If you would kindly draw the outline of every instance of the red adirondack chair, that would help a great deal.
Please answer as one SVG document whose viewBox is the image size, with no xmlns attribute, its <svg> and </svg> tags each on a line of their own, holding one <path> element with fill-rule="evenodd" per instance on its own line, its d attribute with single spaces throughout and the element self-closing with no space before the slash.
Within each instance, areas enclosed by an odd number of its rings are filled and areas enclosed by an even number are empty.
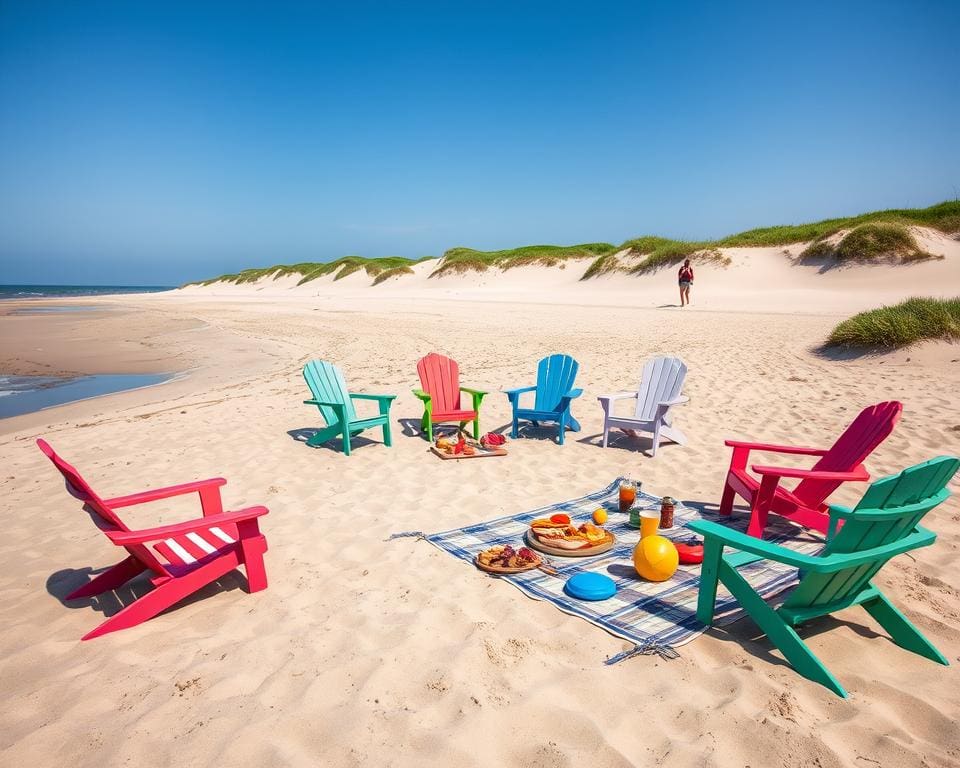
<svg viewBox="0 0 960 768">
<path fill-rule="evenodd" d="M 113 543 L 126 549 L 127 557 L 67 596 L 67 600 L 95 596 L 118 588 L 146 570 L 155 588 L 109 618 L 81 639 L 86 640 L 136 625 L 151 618 L 242 564 L 246 569 L 249 593 L 259 591 L 267 587 L 263 555 L 267 548 L 266 538 L 259 532 L 258 518 L 269 511 L 259 505 L 235 512 L 222 512 L 219 487 L 227 482 L 221 477 L 104 500 L 96 494 L 75 468 L 61 458 L 46 441 L 39 439 L 36 443 L 64 477 L 68 493 L 81 501 L 95 523 Z M 116 509 L 177 496 L 190 493 L 199 493 L 203 517 L 192 521 L 142 530 L 130 530 L 116 513 Z"/>
<path fill-rule="evenodd" d="M 417 369 L 423 389 L 412 391 L 424 404 L 424 412 L 421 422 L 421 428 L 432 443 L 433 437 L 433 424 L 444 422 L 460 422 L 461 429 L 468 421 L 473 421 L 475 438 L 479 438 L 479 411 L 483 398 L 488 392 L 461 386 L 459 382 L 459 368 L 456 361 L 436 353 L 429 353 L 418 362 Z M 469 394 L 472 399 L 471 407 L 467 409 L 461 401 L 461 391 Z"/>
<path fill-rule="evenodd" d="M 899 420 L 903 406 L 899 401 L 888 401 L 864 408 L 829 450 L 728 440 L 724 444 L 734 449 L 720 506 L 720 515 L 731 515 L 733 507 L 734 495 L 738 494 L 750 504 L 751 516 L 747 533 L 761 539 L 770 511 L 818 531 L 828 533 L 830 518 L 826 499 L 845 481 L 869 481 L 869 474 L 861 464 L 891 432 Z M 757 451 L 821 457 L 811 469 L 798 469 L 754 464 L 750 466 L 759 479 L 747 472 L 747 462 L 751 451 Z M 779 486 L 782 478 L 799 479 L 799 483 L 791 491 Z"/>
</svg>

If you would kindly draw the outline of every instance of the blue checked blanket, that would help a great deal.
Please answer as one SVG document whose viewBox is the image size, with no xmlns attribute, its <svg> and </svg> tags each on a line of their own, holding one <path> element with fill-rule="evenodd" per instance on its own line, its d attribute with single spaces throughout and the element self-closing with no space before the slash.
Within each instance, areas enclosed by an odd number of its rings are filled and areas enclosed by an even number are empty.
<svg viewBox="0 0 960 768">
<path fill-rule="evenodd" d="M 668 656 L 677 655 L 672 649 L 695 638 L 707 628 L 696 619 L 700 565 L 681 565 L 674 577 L 660 584 L 639 579 L 632 564 L 632 552 L 639 538 L 639 530 L 628 525 L 628 516 L 618 512 L 619 478 L 605 488 L 576 499 L 474 525 L 423 536 L 427 541 L 472 565 L 477 553 L 494 545 L 525 546 L 524 535 L 533 519 L 566 512 L 576 523 L 586 521 L 597 507 L 604 507 L 610 512 L 606 528 L 615 534 L 618 543 L 607 553 L 587 558 L 542 557 L 560 573 L 554 576 L 537 569 L 514 575 L 492 576 L 508 581 L 530 597 L 551 602 L 562 611 L 581 618 L 604 629 L 614 635 L 636 643 L 633 649 L 607 659 L 611 664 L 638 653 L 657 653 Z M 768 599 L 797 583 L 798 569 L 764 560 L 742 567 L 739 571 L 762 597 Z M 610 599 L 594 602 L 571 598 L 562 590 L 568 577 L 583 571 L 600 572 L 613 578 L 619 591 Z M 685 524 L 698 519 L 711 519 L 744 531 L 749 516 L 741 511 L 725 519 L 712 512 L 703 512 L 677 501 L 674 528 L 659 533 L 680 542 L 694 537 Z M 823 542 L 798 532 L 796 528 L 772 515 L 764 538 L 773 541 L 789 541 L 792 549 L 812 554 L 822 549 Z M 725 588 L 719 585 L 715 624 L 728 624 L 742 617 L 743 611 Z M 658 504 L 658 498 L 642 492 L 637 496 L 640 503 Z M 477 570 L 477 576 L 488 575 Z"/>
</svg>

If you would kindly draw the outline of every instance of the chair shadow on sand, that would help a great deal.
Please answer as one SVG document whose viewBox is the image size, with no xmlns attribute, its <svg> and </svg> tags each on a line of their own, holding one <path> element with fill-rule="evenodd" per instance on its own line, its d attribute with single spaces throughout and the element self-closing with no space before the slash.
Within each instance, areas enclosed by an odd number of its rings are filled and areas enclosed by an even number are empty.
<svg viewBox="0 0 960 768">
<path fill-rule="evenodd" d="M 651 454 L 653 446 L 653 433 L 640 432 L 635 438 L 619 430 L 611 428 L 610 435 L 607 448 L 613 448 L 646 455 L 648 457 L 652 458 Z M 602 433 L 596 433 L 578 438 L 577 442 L 586 445 L 597 447 L 602 447 Z M 660 446 L 660 450 L 676 445 L 671 440 L 663 439 Z"/>
<path fill-rule="evenodd" d="M 518 428 L 518 436 L 516 439 L 530 439 L 551 440 L 556 443 L 558 440 L 558 430 L 556 422 L 521 422 Z M 510 437 L 512 426 L 512 421 L 488 431 L 503 435 L 509 439 L 514 439 Z M 568 429 L 568 434 L 577 434 Z"/>
<path fill-rule="evenodd" d="M 306 427 L 308 428 L 300 428 L 287 431 L 287 434 L 296 441 L 304 444 L 316 434 L 321 431 L 321 428 Z M 311 446 L 307 446 L 312 448 L 332 450 L 337 453 L 341 453 L 343 449 L 343 440 L 341 436 L 337 436 L 319 445 Z M 372 445 L 383 444 L 382 441 L 374 440 L 365 437 L 361 435 L 356 435 L 351 440 L 351 449 Z"/>
<path fill-rule="evenodd" d="M 110 618 L 154 589 L 147 573 L 141 574 L 119 588 L 107 591 L 98 595 L 67 600 L 68 595 L 88 583 L 95 577 L 108 570 L 108 566 L 101 568 L 86 567 L 77 569 L 68 568 L 51 573 L 46 582 L 46 591 L 65 607 L 72 609 L 91 609 L 102 614 L 104 618 Z M 235 569 L 181 600 L 157 615 L 162 615 L 218 594 L 244 588 L 247 580 L 239 571 Z"/>
</svg>

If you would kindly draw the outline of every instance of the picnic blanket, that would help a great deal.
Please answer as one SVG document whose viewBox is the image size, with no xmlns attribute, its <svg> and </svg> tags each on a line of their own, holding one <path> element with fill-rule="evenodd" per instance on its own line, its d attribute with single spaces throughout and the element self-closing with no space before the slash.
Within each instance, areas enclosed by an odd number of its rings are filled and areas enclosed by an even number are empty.
<svg viewBox="0 0 960 768">
<path fill-rule="evenodd" d="M 634 648 L 606 660 L 609 665 L 639 653 L 676 654 L 672 649 L 690 641 L 707 629 L 696 619 L 700 565 L 681 565 L 671 579 L 658 583 L 646 581 L 638 577 L 632 563 L 632 552 L 639 539 L 639 530 L 628 525 L 628 515 L 619 513 L 618 500 L 619 478 L 604 488 L 576 499 L 443 532 L 431 534 L 396 534 L 419 535 L 434 545 L 471 564 L 476 577 L 488 576 L 472 566 L 477 553 L 496 544 L 525 545 L 524 535 L 533 519 L 566 512 L 576 523 L 586 521 L 597 507 L 605 507 L 610 514 L 606 526 L 618 538 L 613 550 L 593 557 L 543 557 L 560 573 L 554 576 L 537 569 L 514 575 L 490 576 L 507 581 L 532 598 L 551 602 L 562 611 L 581 618 L 635 644 Z M 766 600 L 794 585 L 798 579 L 798 569 L 764 559 L 738 570 Z M 619 590 L 611 599 L 593 602 L 572 598 L 562 590 L 568 577 L 583 571 L 603 573 L 613 578 Z M 681 541 L 694 537 L 685 524 L 698 519 L 713 520 L 745 531 L 749 516 L 741 512 L 726 518 L 677 502 L 674 528 L 659 532 L 669 538 Z M 765 538 L 773 542 L 790 540 L 791 548 L 811 555 L 822 549 L 823 542 L 808 535 L 799 535 L 795 527 L 771 515 Z M 740 619 L 745 613 L 721 584 L 718 594 L 715 624 L 724 625 Z M 660 498 L 640 492 L 638 502 L 656 504 Z"/>
</svg>

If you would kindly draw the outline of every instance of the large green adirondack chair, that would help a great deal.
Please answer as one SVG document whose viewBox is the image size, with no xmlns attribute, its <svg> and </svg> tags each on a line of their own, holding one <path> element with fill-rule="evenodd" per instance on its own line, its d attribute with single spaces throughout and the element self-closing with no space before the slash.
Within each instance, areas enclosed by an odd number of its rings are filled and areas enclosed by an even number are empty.
<svg viewBox="0 0 960 768">
<path fill-rule="evenodd" d="M 308 445 L 315 447 L 340 435 L 343 437 L 343 453 L 350 456 L 350 438 L 369 428 L 382 426 L 384 444 L 389 447 L 392 443 L 389 419 L 389 409 L 396 395 L 382 395 L 350 393 L 339 368 L 330 362 L 314 360 L 306 364 L 303 369 L 303 376 L 314 398 L 305 400 L 305 404 L 317 406 L 328 426 L 318 431 L 306 441 Z M 373 400 L 379 403 L 379 415 L 366 418 L 358 418 L 352 400 Z"/>
<path fill-rule="evenodd" d="M 820 555 L 805 555 L 710 521 L 693 521 L 688 527 L 704 536 L 705 554 L 702 568 L 698 609 L 699 621 L 712 625 L 718 582 L 722 582 L 793 667 L 801 674 L 845 698 L 845 690 L 796 633 L 794 626 L 855 605 L 862 605 L 889 634 L 895 643 L 906 649 L 947 666 L 947 660 L 870 580 L 893 556 L 932 544 L 937 536 L 918 525 L 923 516 L 950 496 L 946 485 L 960 466 L 959 459 L 944 455 L 872 483 L 854 510 L 831 504 L 831 522 L 827 543 Z M 737 568 L 765 558 L 800 568 L 801 581 L 778 610 L 767 604 L 738 572 Z M 737 551 L 724 555 L 725 546 Z"/>
</svg>

